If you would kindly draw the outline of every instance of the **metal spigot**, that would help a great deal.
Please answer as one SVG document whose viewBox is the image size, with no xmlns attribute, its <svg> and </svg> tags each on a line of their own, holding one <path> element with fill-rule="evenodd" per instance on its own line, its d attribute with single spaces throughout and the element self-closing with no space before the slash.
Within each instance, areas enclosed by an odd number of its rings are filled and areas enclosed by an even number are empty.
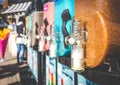
<svg viewBox="0 0 120 85">
<path fill-rule="evenodd" d="M 56 54 L 57 52 L 57 44 L 56 40 L 57 36 L 56 36 L 54 31 L 55 27 L 54 25 L 50 25 L 50 35 L 48 40 L 50 41 L 49 56 L 53 58 L 57 56 Z"/>
<path fill-rule="evenodd" d="M 40 29 L 40 33 L 39 38 L 39 50 L 40 52 L 44 52 L 45 48 L 44 50 L 45 38 L 43 35 L 43 31 L 41 27 Z"/>
<path fill-rule="evenodd" d="M 76 44 L 77 46 L 77 42 L 81 39 L 80 30 L 81 30 L 80 25 L 80 21 L 78 20 L 73 20 L 72 24 L 74 25 L 72 25 L 71 34 L 65 38 L 65 42 L 66 44 L 75 45 Z"/>
<path fill-rule="evenodd" d="M 73 69 L 73 70 L 81 72 L 85 70 L 85 66 L 84 61 L 85 59 L 84 54 L 84 50 L 82 46 L 82 41 L 83 37 L 81 31 L 82 30 L 81 25 L 81 21 L 79 20 L 73 20 L 71 29 L 71 33 L 69 37 L 68 35 L 65 39 L 65 43 L 68 44 L 72 45 L 71 54 L 71 69 Z"/>
</svg>

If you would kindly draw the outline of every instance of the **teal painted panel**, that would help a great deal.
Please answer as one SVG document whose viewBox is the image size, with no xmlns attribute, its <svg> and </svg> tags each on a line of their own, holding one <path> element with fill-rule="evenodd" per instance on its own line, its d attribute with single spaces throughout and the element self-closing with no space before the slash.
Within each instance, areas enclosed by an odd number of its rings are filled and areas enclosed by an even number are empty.
<svg viewBox="0 0 120 85">
<path fill-rule="evenodd" d="M 59 40 L 57 42 L 58 45 L 57 56 L 63 56 L 70 55 L 71 47 L 70 45 L 66 45 L 64 42 L 65 37 L 69 35 L 71 31 L 71 19 L 73 19 L 74 15 L 74 0 L 55 0 L 54 13 L 54 24 L 57 28 L 59 31 Z"/>
</svg>

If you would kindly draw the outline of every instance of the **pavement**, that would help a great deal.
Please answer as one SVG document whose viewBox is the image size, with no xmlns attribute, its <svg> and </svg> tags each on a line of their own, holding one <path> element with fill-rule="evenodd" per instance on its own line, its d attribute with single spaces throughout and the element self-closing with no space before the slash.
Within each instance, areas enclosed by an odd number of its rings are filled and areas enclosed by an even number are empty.
<svg viewBox="0 0 120 85">
<path fill-rule="evenodd" d="M 5 61 L 4 62 L 0 62 L 0 85 L 36 85 L 35 82 L 31 77 L 31 73 L 27 71 L 29 70 L 28 66 L 25 59 L 24 64 L 20 65 L 17 64 L 17 61 L 16 56 L 11 56 L 9 52 L 8 53 L 8 49 L 6 49 L 5 56 Z"/>
</svg>

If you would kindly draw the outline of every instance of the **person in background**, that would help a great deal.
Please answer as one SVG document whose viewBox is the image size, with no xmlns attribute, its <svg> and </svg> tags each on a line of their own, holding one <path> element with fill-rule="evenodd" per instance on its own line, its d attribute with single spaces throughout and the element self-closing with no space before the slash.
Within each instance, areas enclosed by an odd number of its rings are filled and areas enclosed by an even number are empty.
<svg viewBox="0 0 120 85">
<path fill-rule="evenodd" d="M 13 19 L 12 18 L 8 18 L 7 20 L 8 24 L 7 28 L 11 30 L 15 29 L 13 27 Z"/>
<path fill-rule="evenodd" d="M 17 56 L 17 48 L 16 41 L 15 40 L 17 35 L 16 28 L 16 22 L 15 18 L 8 18 L 7 20 L 8 24 L 7 28 L 11 30 L 9 37 L 8 44 L 8 49 L 10 56 L 15 56 L 13 57 Z"/>
<path fill-rule="evenodd" d="M 23 35 L 22 37 L 23 33 L 24 29 L 25 29 L 24 18 L 22 17 L 20 17 L 17 24 L 16 25 L 16 30 L 18 35 L 16 39 L 17 47 L 17 60 L 18 64 L 22 64 L 24 59 L 24 48 Z"/>
</svg>

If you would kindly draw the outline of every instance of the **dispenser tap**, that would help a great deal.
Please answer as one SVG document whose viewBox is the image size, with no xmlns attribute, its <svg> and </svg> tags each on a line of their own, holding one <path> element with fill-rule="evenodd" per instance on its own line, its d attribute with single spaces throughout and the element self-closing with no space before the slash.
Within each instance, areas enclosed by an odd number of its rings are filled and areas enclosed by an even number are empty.
<svg viewBox="0 0 120 85">
<path fill-rule="evenodd" d="M 84 50 L 82 46 L 82 38 L 83 40 L 81 30 L 82 30 L 81 25 L 81 21 L 79 20 L 73 20 L 71 29 L 71 33 L 70 36 L 66 37 L 65 41 L 67 45 L 68 44 L 72 45 L 71 54 L 71 68 L 76 71 L 80 71 L 80 72 L 85 70 L 85 66 L 84 61 L 85 59 L 84 54 Z"/>
<path fill-rule="evenodd" d="M 54 25 L 50 25 L 50 35 L 49 39 L 50 43 L 49 56 L 53 58 L 56 57 L 57 49 L 57 45 L 56 38 L 57 38 L 54 31 L 55 27 Z"/>
</svg>

